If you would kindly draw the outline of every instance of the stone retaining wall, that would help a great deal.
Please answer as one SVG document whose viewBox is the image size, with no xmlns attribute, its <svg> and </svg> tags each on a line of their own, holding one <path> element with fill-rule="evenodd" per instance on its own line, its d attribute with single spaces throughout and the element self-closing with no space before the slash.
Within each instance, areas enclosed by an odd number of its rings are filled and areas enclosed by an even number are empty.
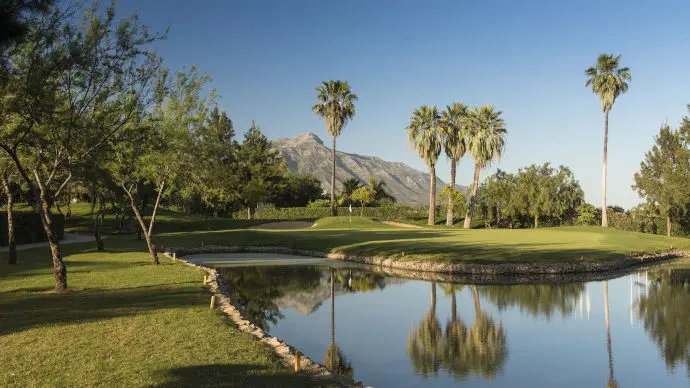
<svg viewBox="0 0 690 388">
<path fill-rule="evenodd" d="M 262 329 L 244 317 L 241 311 L 231 301 L 227 294 L 227 283 L 221 274 L 214 269 L 198 265 L 186 260 L 181 256 L 196 253 L 209 253 L 217 250 L 211 250 L 204 248 L 193 250 L 187 250 L 166 248 L 163 254 L 172 260 L 183 262 L 188 265 L 202 270 L 207 273 L 207 285 L 211 293 L 215 298 L 215 307 L 221 311 L 242 331 L 252 335 L 259 341 L 270 348 L 282 363 L 289 369 L 293 369 L 295 360 L 295 348 L 275 337 L 269 335 Z M 329 371 L 323 366 L 304 355 L 300 355 L 300 373 L 311 377 L 326 384 L 334 384 L 344 387 L 362 388 L 362 384 L 354 382 L 351 378 L 334 374 Z"/>
</svg>

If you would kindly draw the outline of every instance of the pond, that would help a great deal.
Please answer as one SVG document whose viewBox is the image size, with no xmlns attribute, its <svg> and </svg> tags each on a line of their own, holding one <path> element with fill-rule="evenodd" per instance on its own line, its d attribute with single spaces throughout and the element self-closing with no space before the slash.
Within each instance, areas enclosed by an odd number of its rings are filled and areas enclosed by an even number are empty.
<svg viewBox="0 0 690 388">
<path fill-rule="evenodd" d="M 258 261 L 261 265 L 246 266 L 253 261 L 235 261 L 240 255 L 230 262 L 217 261 L 216 265 L 228 280 L 231 297 L 255 323 L 337 373 L 353 376 L 355 380 L 374 387 L 449 387 L 458 384 L 480 387 L 553 386 L 687 387 L 690 383 L 689 351 L 690 345 L 690 264 L 669 264 L 636 272 L 606 281 L 517 285 L 466 284 L 413 280 L 387 276 L 365 267 L 312 259 Z"/>
</svg>

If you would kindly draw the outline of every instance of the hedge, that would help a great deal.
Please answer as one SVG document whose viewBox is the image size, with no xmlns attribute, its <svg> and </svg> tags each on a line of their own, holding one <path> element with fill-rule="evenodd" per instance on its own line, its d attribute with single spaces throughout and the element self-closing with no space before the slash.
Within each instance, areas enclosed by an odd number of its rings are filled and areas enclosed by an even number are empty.
<svg viewBox="0 0 690 388">
<path fill-rule="evenodd" d="M 325 207 L 321 208 L 297 207 L 291 208 L 265 208 L 257 209 L 254 214 L 254 219 L 261 220 L 313 220 L 331 215 L 330 208 Z M 365 207 L 363 216 L 372 218 L 390 220 L 419 219 L 425 219 L 428 215 L 428 207 L 424 206 L 415 206 L 395 205 L 397 206 L 373 207 Z M 247 209 L 233 213 L 233 218 L 238 219 L 247 219 Z M 345 216 L 349 214 L 349 208 L 342 207 L 338 209 L 338 215 Z M 352 216 L 359 216 L 362 210 L 361 207 L 356 207 L 352 206 Z"/>
<path fill-rule="evenodd" d="M 15 232 L 15 239 L 17 244 L 33 243 L 46 241 L 45 233 L 39 213 L 27 212 L 13 212 Z M 52 214 L 52 222 L 54 231 L 59 239 L 64 239 L 64 217 L 59 214 Z M 7 213 L 3 210 L 0 214 L 0 246 L 7 246 Z"/>
</svg>

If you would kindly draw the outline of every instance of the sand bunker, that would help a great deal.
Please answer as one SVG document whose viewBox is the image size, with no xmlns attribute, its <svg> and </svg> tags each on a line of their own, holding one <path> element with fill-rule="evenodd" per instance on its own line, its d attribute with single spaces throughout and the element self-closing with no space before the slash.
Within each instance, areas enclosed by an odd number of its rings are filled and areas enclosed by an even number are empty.
<svg viewBox="0 0 690 388">
<path fill-rule="evenodd" d="M 262 229 L 279 230 L 302 229 L 311 228 L 314 224 L 313 222 L 303 221 L 285 221 L 281 222 L 274 222 L 262 224 L 250 227 L 250 229 Z"/>
</svg>

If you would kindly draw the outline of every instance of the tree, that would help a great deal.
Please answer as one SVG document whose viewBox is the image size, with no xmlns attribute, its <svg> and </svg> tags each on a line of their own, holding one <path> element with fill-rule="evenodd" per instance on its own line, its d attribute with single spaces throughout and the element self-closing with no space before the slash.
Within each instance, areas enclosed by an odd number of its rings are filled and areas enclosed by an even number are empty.
<svg viewBox="0 0 690 388">
<path fill-rule="evenodd" d="M 452 191 L 456 190 L 456 173 L 457 163 L 466 154 L 465 131 L 465 126 L 468 107 L 461 103 L 455 102 L 451 105 L 445 107 L 447 108 L 442 112 L 442 116 L 444 145 L 445 152 L 450 161 L 450 185 L 448 186 Z M 446 223 L 447 227 L 454 225 L 454 211 L 456 208 L 452 201 L 453 195 L 447 197 L 448 205 Z"/>
<path fill-rule="evenodd" d="M 373 177 L 371 177 L 368 182 L 371 189 L 374 193 L 374 201 L 384 201 L 395 202 L 396 198 L 389 194 L 386 190 L 386 185 L 385 181 L 381 180 L 377 180 Z"/>
<path fill-rule="evenodd" d="M 2 158 L 0 161 L 0 179 L 1 177 L 5 196 L 7 201 L 6 209 L 7 213 L 8 251 L 8 264 L 12 265 L 17 264 L 17 258 L 16 243 L 14 225 L 14 220 L 13 205 L 15 192 L 12 190 L 14 177 L 15 174 L 12 161 L 7 158 Z"/>
<path fill-rule="evenodd" d="M 321 85 L 316 88 L 317 94 L 317 103 L 312 107 L 312 111 L 318 116 L 322 118 L 326 121 L 326 129 L 333 139 L 332 152 L 331 200 L 331 211 L 333 216 L 336 216 L 335 190 L 336 152 L 336 139 L 341 133 L 344 127 L 355 115 L 355 103 L 358 98 L 356 94 L 352 93 L 351 89 L 347 81 L 331 81 L 323 81 Z"/>
<path fill-rule="evenodd" d="M 348 178 L 343 182 L 342 187 L 342 194 L 348 197 L 357 189 L 362 186 L 361 182 L 355 178 Z"/>
<path fill-rule="evenodd" d="M 410 123 L 407 128 L 407 132 L 408 142 L 412 147 L 420 156 L 429 169 L 430 181 L 428 224 L 435 225 L 436 189 L 436 178 L 435 167 L 442 148 L 442 128 L 441 117 L 436 106 L 431 106 L 423 105 L 412 112 Z"/>
<path fill-rule="evenodd" d="M 577 210 L 577 224 L 584 225 L 596 225 L 596 209 L 593 204 L 586 203 L 582 203 Z"/>
<path fill-rule="evenodd" d="M 38 13 L 47 13 L 50 7 L 54 4 L 54 0 L 0 0 L 0 54 L 2 54 L 12 43 L 21 39 L 28 33 L 31 25 L 31 19 Z"/>
<path fill-rule="evenodd" d="M 340 348 L 335 341 L 335 277 L 335 272 L 334 268 L 330 268 L 330 325 L 331 331 L 330 342 L 324 355 L 324 365 L 331 371 L 339 375 L 352 376 L 353 374 L 353 369 L 351 364 L 343 354 Z"/>
<path fill-rule="evenodd" d="M 663 125 L 655 139 L 655 145 L 645 154 L 645 159 L 640 166 L 640 171 L 634 174 L 635 183 L 632 187 L 637 190 L 641 198 L 645 198 L 650 203 L 657 207 L 666 218 L 667 236 L 671 236 L 671 219 L 680 209 L 684 209 L 688 199 L 688 176 L 690 172 L 690 150 L 685 148 L 679 131 L 672 130 L 668 125 Z"/>
<path fill-rule="evenodd" d="M 323 192 L 320 182 L 315 176 L 308 174 L 299 174 L 287 173 L 283 180 L 280 189 L 274 194 L 275 198 L 275 205 L 279 207 L 305 207 L 311 202 L 321 199 Z"/>
<path fill-rule="evenodd" d="M 464 228 L 469 229 L 471 225 L 471 213 L 475 205 L 479 181 L 480 170 L 486 167 L 495 160 L 499 159 L 503 152 L 505 145 L 505 135 L 507 131 L 504 120 L 501 118 L 502 112 L 494 109 L 493 105 L 485 105 L 478 108 L 475 107 L 468 111 L 466 123 L 466 146 L 475 164 L 473 184 L 468 207 L 464 223 Z"/>
<path fill-rule="evenodd" d="M 602 175 L 602 227 L 607 227 L 608 225 L 606 210 L 606 184 L 608 132 L 608 123 L 609 113 L 613 106 L 617 97 L 621 94 L 626 93 L 628 89 L 628 83 L 631 79 L 630 71 L 628 67 L 621 67 L 620 61 L 621 55 L 606 54 L 602 54 L 598 57 L 596 65 L 585 70 L 586 79 L 586 87 L 591 85 L 593 93 L 599 96 L 605 117 L 604 136 L 603 168 Z"/>
<path fill-rule="evenodd" d="M 350 197 L 353 201 L 361 203 L 361 217 L 363 217 L 363 212 L 364 206 L 373 203 L 375 200 L 375 191 L 369 188 L 365 187 L 360 187 L 354 191 Z"/>
<path fill-rule="evenodd" d="M 465 211 L 466 201 L 465 196 L 462 191 L 453 188 L 449 185 L 444 185 L 439 197 L 441 201 L 447 203 L 449 207 L 451 207 L 461 213 Z"/>
<path fill-rule="evenodd" d="M 440 368 L 444 353 L 445 348 L 442 328 L 436 314 L 436 282 L 431 281 L 431 298 L 430 307 L 428 312 L 420 323 L 418 327 L 413 326 L 408 333 L 407 344 L 407 351 L 416 372 L 420 372 L 424 376 L 437 375 Z"/>
<path fill-rule="evenodd" d="M 92 8 L 84 11 L 82 24 L 57 9 L 49 14 L 33 20 L 30 29 L 22 43 L 11 47 L 6 79 L 0 85 L 3 102 L 0 113 L 0 146 L 13 161 L 19 175 L 25 182 L 36 203 L 51 252 L 57 293 L 67 290 L 67 272 L 58 242 L 52 226 L 51 205 L 72 177 L 71 168 L 102 146 L 132 120 L 138 117 L 152 104 L 160 60 L 148 46 L 163 36 L 149 34 L 148 29 L 140 24 L 136 16 L 119 19 L 117 27 L 114 8 L 110 7 L 103 12 L 96 3 Z"/>
<path fill-rule="evenodd" d="M 254 208 L 260 203 L 270 198 L 270 194 L 275 191 L 276 186 L 281 182 L 286 168 L 279 152 L 273 149 L 270 141 L 261 132 L 260 128 L 252 121 L 252 126 L 245 135 L 237 154 L 237 170 L 239 186 L 240 199 L 248 211 L 248 218 L 252 218 Z"/>
</svg>

